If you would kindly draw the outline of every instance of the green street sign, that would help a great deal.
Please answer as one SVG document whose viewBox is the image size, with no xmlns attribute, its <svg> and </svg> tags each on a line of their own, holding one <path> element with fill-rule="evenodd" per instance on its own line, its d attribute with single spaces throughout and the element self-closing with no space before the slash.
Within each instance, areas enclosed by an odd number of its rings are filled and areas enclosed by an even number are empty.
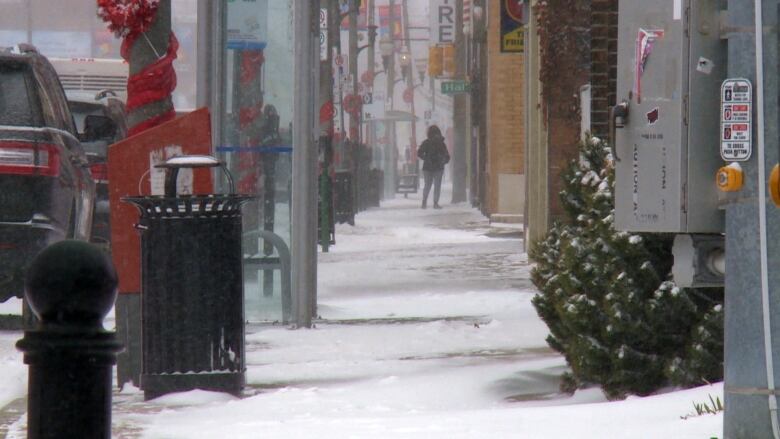
<svg viewBox="0 0 780 439">
<path fill-rule="evenodd" d="M 453 81 L 446 81 L 441 83 L 441 94 L 450 94 L 469 93 L 471 88 L 469 82 L 465 80 L 457 80 Z"/>
</svg>

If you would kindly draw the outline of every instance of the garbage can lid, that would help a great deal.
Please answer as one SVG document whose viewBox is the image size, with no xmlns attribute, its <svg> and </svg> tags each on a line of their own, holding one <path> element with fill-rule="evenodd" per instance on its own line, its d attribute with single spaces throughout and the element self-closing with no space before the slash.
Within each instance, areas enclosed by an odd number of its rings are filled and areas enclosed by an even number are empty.
<svg viewBox="0 0 780 439">
<path fill-rule="evenodd" d="M 217 167 L 221 166 L 221 162 L 215 157 L 207 155 L 183 155 L 181 156 L 176 156 L 172 157 L 160 164 L 155 165 L 155 168 L 188 168 L 211 167 Z"/>
</svg>

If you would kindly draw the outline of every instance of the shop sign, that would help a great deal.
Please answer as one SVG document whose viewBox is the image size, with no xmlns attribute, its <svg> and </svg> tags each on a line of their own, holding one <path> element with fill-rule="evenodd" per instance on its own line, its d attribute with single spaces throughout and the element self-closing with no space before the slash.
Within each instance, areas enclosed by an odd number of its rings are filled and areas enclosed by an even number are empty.
<svg viewBox="0 0 780 439">
<path fill-rule="evenodd" d="M 501 52 L 520 53 L 524 52 L 524 24 L 527 23 L 528 11 L 527 0 L 501 0 L 501 6 L 500 11 L 501 17 L 500 24 L 500 36 Z"/>
</svg>

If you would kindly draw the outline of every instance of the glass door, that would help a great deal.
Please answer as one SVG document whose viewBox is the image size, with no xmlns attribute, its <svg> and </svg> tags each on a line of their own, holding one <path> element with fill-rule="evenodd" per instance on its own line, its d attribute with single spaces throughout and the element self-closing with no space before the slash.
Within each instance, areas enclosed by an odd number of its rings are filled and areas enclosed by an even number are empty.
<svg viewBox="0 0 780 439">
<path fill-rule="evenodd" d="M 293 29 L 292 0 L 229 0 L 227 4 L 223 50 L 220 56 L 224 78 L 221 102 L 223 107 L 216 151 L 226 161 L 235 180 L 236 192 L 258 197 L 244 207 L 244 238 L 243 242 L 246 319 L 254 322 L 287 320 L 283 314 L 289 307 L 289 288 L 281 282 L 280 259 L 286 257 L 285 252 L 263 237 L 271 233 L 281 238 L 281 242 L 289 248 L 291 235 L 290 222 L 293 95 Z"/>
</svg>

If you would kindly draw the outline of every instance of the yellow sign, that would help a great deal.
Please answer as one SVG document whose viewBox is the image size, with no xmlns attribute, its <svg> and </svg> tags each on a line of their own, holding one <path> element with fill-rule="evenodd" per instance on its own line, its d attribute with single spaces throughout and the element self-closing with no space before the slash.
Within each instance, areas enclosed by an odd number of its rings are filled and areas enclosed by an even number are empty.
<svg viewBox="0 0 780 439">
<path fill-rule="evenodd" d="M 502 35 L 502 52 L 523 52 L 524 48 L 524 36 L 522 27 L 518 27 L 518 28 L 512 31 Z"/>
</svg>

